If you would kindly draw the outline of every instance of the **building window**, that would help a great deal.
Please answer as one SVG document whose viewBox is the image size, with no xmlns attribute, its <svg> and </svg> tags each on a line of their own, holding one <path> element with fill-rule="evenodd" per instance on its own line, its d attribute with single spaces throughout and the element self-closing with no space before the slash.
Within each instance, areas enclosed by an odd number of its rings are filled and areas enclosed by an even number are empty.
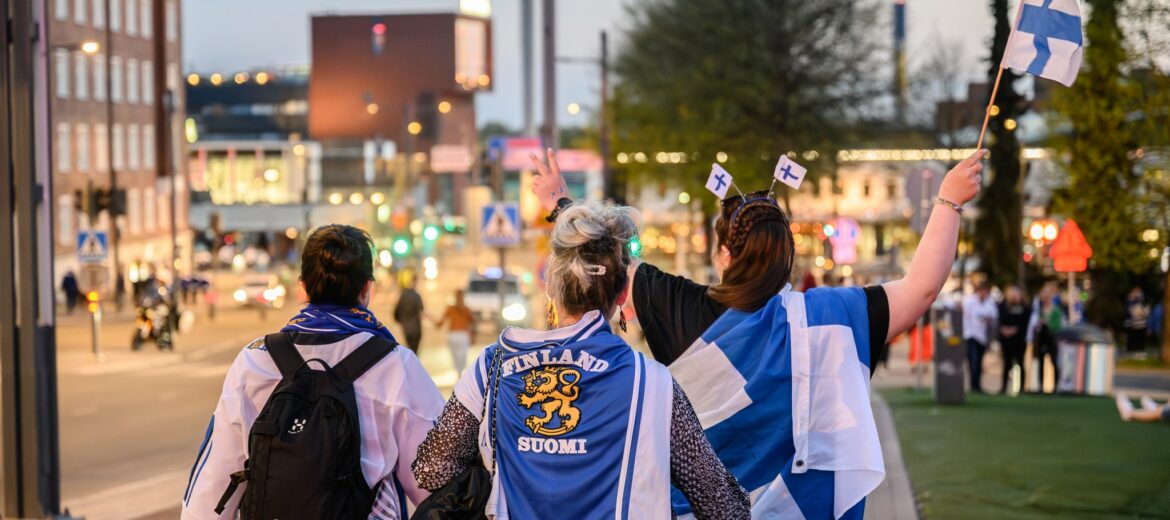
<svg viewBox="0 0 1170 520">
<path fill-rule="evenodd" d="M 64 21 L 68 19 L 69 13 L 69 0 L 55 0 L 55 16 L 57 20 Z"/>
<path fill-rule="evenodd" d="M 152 62 L 144 60 L 141 65 L 142 83 L 142 99 L 144 104 L 151 105 L 154 103 L 154 80 L 153 75 L 154 71 Z"/>
<path fill-rule="evenodd" d="M 59 99 L 68 99 L 70 96 L 70 91 L 69 58 L 69 54 L 67 50 L 57 48 L 54 52 L 54 64 L 55 72 L 54 76 L 56 94 Z"/>
<path fill-rule="evenodd" d="M 128 58 L 126 66 L 126 102 L 130 104 L 136 104 L 139 102 L 138 61 L 132 58 Z"/>
<path fill-rule="evenodd" d="M 78 124 L 75 129 L 76 131 L 76 172 L 81 173 L 89 171 L 89 157 L 90 139 L 88 125 L 84 124 Z"/>
<path fill-rule="evenodd" d="M 128 227 L 131 235 L 137 235 L 141 233 L 141 225 L 142 221 L 141 214 L 141 203 L 140 190 L 137 188 L 131 188 L 127 190 L 127 213 Z"/>
<path fill-rule="evenodd" d="M 68 194 L 58 196 L 58 205 L 57 240 L 60 245 L 72 245 L 75 238 L 74 234 L 75 218 L 76 220 L 73 196 Z"/>
<path fill-rule="evenodd" d="M 115 171 L 125 168 L 125 148 L 123 127 L 119 124 L 113 124 L 112 129 L 113 167 Z"/>
<path fill-rule="evenodd" d="M 156 167 L 155 140 L 155 130 L 153 125 L 148 124 L 142 126 L 142 135 L 143 161 L 145 169 L 153 169 Z"/>
<path fill-rule="evenodd" d="M 177 42 L 178 38 L 178 14 L 175 0 L 167 0 L 165 10 L 166 22 L 166 36 L 168 41 L 173 42 Z"/>
<path fill-rule="evenodd" d="M 137 0 L 125 0 L 125 33 L 129 36 L 136 36 L 138 28 L 137 3 Z M 114 0 L 120 2 L 123 0 Z"/>
<path fill-rule="evenodd" d="M 92 0 L 92 15 L 93 27 L 98 28 L 104 28 L 105 24 L 105 0 Z M 85 0 L 76 0 L 79 1 L 87 1 Z"/>
<path fill-rule="evenodd" d="M 108 127 L 104 124 L 95 124 L 93 128 L 94 136 L 94 169 L 95 173 L 104 173 L 108 172 L 109 166 L 109 142 Z"/>
<path fill-rule="evenodd" d="M 58 123 L 57 128 L 57 140 L 56 144 L 57 156 L 57 163 L 56 168 L 58 173 L 66 173 L 70 171 L 71 165 L 71 127 L 69 123 Z"/>
<path fill-rule="evenodd" d="M 106 65 L 105 56 L 100 54 L 93 56 L 93 97 L 94 101 L 105 101 L 107 93 L 106 90 Z"/>
<path fill-rule="evenodd" d="M 180 80 L 179 69 L 177 63 L 172 62 L 167 64 L 167 89 L 173 92 L 177 92 L 181 90 Z"/>
<path fill-rule="evenodd" d="M 109 23 L 111 31 L 116 32 L 121 30 L 122 24 L 122 0 L 106 0 L 109 1 L 110 17 Z"/>
<path fill-rule="evenodd" d="M 157 217 L 157 208 L 155 195 L 155 191 L 153 187 L 146 187 L 143 192 L 143 228 L 145 232 L 151 232 L 156 229 Z"/>
<path fill-rule="evenodd" d="M 123 101 L 123 78 L 122 59 L 118 56 L 112 56 L 110 60 L 111 87 L 110 100 L 115 103 L 119 103 Z"/>
<path fill-rule="evenodd" d="M 86 0 L 74 0 L 74 22 L 78 24 L 85 24 L 87 21 L 87 4 Z"/>
<path fill-rule="evenodd" d="M 79 51 L 74 54 L 74 59 L 75 69 L 74 73 L 75 85 L 75 97 L 79 100 L 84 100 L 88 99 L 88 82 L 89 80 L 87 72 L 87 56 L 83 53 Z"/>
<path fill-rule="evenodd" d="M 895 180 L 892 179 L 887 182 L 887 197 L 889 200 L 893 200 L 897 198 L 897 184 Z"/>
<path fill-rule="evenodd" d="M 127 151 L 128 157 L 127 164 L 129 170 L 137 170 L 141 167 L 140 160 L 140 144 L 141 144 L 139 131 L 139 127 L 135 123 L 128 126 L 126 139 L 127 143 Z"/>
<path fill-rule="evenodd" d="M 143 38 L 151 38 L 153 34 L 153 19 L 151 6 L 152 4 L 152 0 L 140 0 L 139 18 L 140 20 L 140 33 Z"/>
<path fill-rule="evenodd" d="M 871 182 L 867 179 L 863 181 L 862 186 L 863 197 L 868 198 L 871 196 Z"/>
</svg>

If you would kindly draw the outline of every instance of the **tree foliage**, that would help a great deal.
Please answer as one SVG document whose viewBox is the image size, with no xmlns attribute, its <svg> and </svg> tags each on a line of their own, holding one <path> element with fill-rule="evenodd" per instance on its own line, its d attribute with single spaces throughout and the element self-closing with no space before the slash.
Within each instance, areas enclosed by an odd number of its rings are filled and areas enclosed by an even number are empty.
<svg viewBox="0 0 1170 520">
<path fill-rule="evenodd" d="M 978 202 L 980 213 L 975 226 L 975 250 L 981 261 L 981 269 L 992 283 L 999 285 L 1015 282 L 1018 276 L 1022 252 L 1022 171 L 1020 158 L 1021 146 L 1013 128 L 1009 128 L 1008 121 L 1016 121 L 1025 107 L 1023 98 L 1014 88 L 1020 76 L 1009 69 L 1004 69 L 994 104 L 999 112 L 991 117 L 988 128 L 990 140 L 986 147 L 990 150 L 989 169 L 990 180 Z M 991 0 L 991 6 L 996 23 L 992 42 L 988 80 L 990 86 L 995 81 L 1011 30 L 1009 1 L 1005 0 Z"/>
<path fill-rule="evenodd" d="M 728 155 L 727 166 L 744 190 L 764 188 L 775 160 L 783 153 L 818 150 L 817 160 L 801 157 L 813 174 L 832 170 L 833 150 L 874 108 L 875 94 L 888 86 L 875 78 L 878 46 L 873 41 L 876 10 L 871 1 L 841 0 L 806 1 L 798 0 L 653 0 L 630 9 L 633 22 L 614 64 L 618 79 L 614 94 L 615 152 L 647 152 L 646 163 L 631 160 L 627 167 L 634 176 L 658 178 L 688 189 L 701 190 L 711 163 L 719 151 Z M 686 153 L 685 164 L 659 164 L 654 155 L 658 151 Z"/>
</svg>

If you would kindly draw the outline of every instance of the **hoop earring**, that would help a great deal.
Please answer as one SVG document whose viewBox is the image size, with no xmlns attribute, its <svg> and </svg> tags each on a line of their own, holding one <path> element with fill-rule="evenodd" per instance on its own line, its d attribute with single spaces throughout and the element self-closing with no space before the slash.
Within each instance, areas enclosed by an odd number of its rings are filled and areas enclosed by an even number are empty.
<svg viewBox="0 0 1170 520">
<path fill-rule="evenodd" d="M 547 303 L 546 323 L 549 329 L 555 328 L 557 324 L 557 320 L 555 308 L 551 300 L 550 299 Z"/>
<path fill-rule="evenodd" d="M 619 327 L 622 332 L 627 332 L 627 325 L 626 318 L 624 314 L 624 309 L 619 309 Z"/>
</svg>

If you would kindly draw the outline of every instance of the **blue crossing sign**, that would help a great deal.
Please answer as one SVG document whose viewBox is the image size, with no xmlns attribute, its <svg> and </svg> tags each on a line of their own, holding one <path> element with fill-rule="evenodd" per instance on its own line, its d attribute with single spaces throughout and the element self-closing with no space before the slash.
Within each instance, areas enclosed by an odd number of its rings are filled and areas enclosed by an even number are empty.
<svg viewBox="0 0 1170 520">
<path fill-rule="evenodd" d="M 78 235 L 78 240 L 77 251 L 79 263 L 92 265 L 104 263 L 108 256 L 108 248 L 107 235 L 105 232 L 91 231 L 81 231 Z"/>
<path fill-rule="evenodd" d="M 480 230 L 482 242 L 486 245 L 497 247 L 507 247 L 517 245 L 520 241 L 520 228 L 519 209 L 517 203 L 497 203 L 488 205 L 483 208 L 483 218 Z"/>
</svg>

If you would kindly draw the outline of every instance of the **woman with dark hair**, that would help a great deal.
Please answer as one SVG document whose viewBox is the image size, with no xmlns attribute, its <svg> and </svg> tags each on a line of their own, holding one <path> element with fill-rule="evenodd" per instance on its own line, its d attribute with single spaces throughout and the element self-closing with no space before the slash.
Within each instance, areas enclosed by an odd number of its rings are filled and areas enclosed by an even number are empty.
<svg viewBox="0 0 1170 520">
<path fill-rule="evenodd" d="M 682 492 L 698 518 L 748 519 L 750 498 L 714 453 L 685 394 L 662 365 L 631 349 L 608 325 L 628 295 L 629 239 L 635 235 L 634 210 L 585 202 L 561 212 L 551 235 L 551 254 L 546 268 L 547 294 L 552 306 L 548 331 L 506 328 L 459 380 L 434 429 L 420 447 L 412 469 L 421 486 L 435 492 L 479 460 L 493 473 L 492 490 L 485 512 L 488 518 L 670 518 L 672 485 Z"/>
<path fill-rule="evenodd" d="M 717 240 L 713 262 L 722 279 L 718 285 L 704 286 L 636 261 L 630 265 L 631 298 L 653 355 L 665 364 L 690 397 L 715 451 L 753 497 L 753 517 L 786 517 L 800 510 L 807 516 L 862 517 L 865 497 L 883 480 L 884 469 L 868 399 L 868 378 L 887 341 L 907 330 L 931 305 L 948 277 L 956 248 L 962 206 L 979 192 L 982 149 L 953 168 L 944 179 L 930 220 L 905 278 L 868 288 L 817 288 L 801 294 L 788 288 L 795 254 L 790 220 L 768 191 L 724 198 L 715 228 Z M 539 174 L 533 180 L 533 192 L 555 214 L 573 206 L 550 148 L 547 163 L 532 157 Z M 674 511 L 681 516 L 690 510 L 676 495 Z"/>
</svg>

